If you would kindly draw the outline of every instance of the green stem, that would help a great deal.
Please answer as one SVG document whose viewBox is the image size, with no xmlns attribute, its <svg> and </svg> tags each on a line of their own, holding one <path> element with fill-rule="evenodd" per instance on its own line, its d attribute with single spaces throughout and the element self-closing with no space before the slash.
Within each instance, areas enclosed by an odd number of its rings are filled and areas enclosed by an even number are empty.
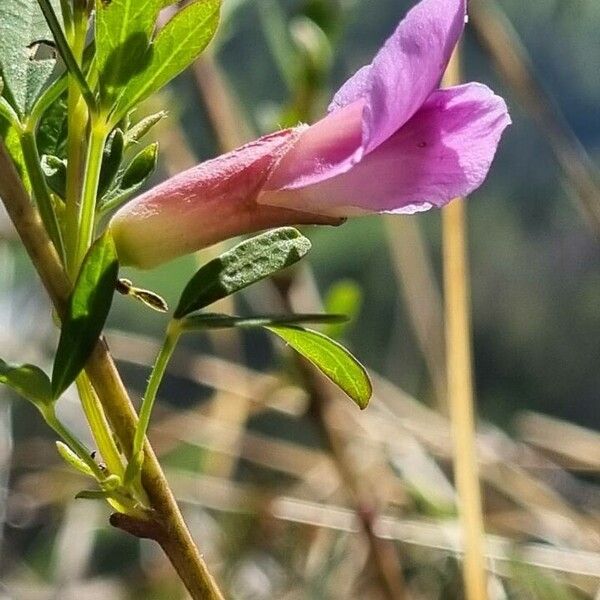
<svg viewBox="0 0 600 600">
<path fill-rule="evenodd" d="M 48 189 L 44 175 L 41 169 L 40 160 L 34 133 L 31 129 L 25 129 L 21 131 L 20 140 L 25 163 L 32 187 L 35 199 L 37 203 L 43 223 L 64 262 L 64 250 L 61 233 L 50 193 Z"/>
<path fill-rule="evenodd" d="M 76 383 L 83 409 L 99 451 L 110 473 L 117 475 L 122 479 L 124 474 L 124 469 L 122 460 L 105 415 L 97 396 L 87 376 L 83 372 L 77 379 Z"/>
<path fill-rule="evenodd" d="M 52 410 L 44 413 L 43 415 L 46 422 L 78 456 L 90 469 L 99 481 L 105 479 L 105 475 L 96 462 L 92 459 L 90 451 L 59 421 L 53 409 Z"/>
<path fill-rule="evenodd" d="M 178 321 L 173 320 L 168 326 L 166 336 L 155 363 L 144 395 L 139 415 L 139 421 L 135 433 L 133 445 L 133 457 L 143 449 L 144 443 L 157 393 L 165 373 L 167 366 L 179 339 L 181 332 Z"/>
<path fill-rule="evenodd" d="M 103 120 L 99 120 L 92 118 L 90 137 L 84 171 L 83 189 L 80 203 L 78 209 L 78 233 L 74 264 L 78 268 L 93 241 L 98 184 L 101 170 L 103 152 L 108 133 L 106 125 Z"/>
<path fill-rule="evenodd" d="M 75 57 L 49 0 L 38 0 L 38 2 L 53 36 L 60 54 L 69 72 L 73 77 L 80 89 L 81 93 L 91 111 L 96 110 L 96 100 Z"/>
<path fill-rule="evenodd" d="M 84 150 L 89 117 L 87 107 L 75 78 L 69 74 L 68 79 L 68 109 L 67 113 L 68 123 L 67 156 L 68 154 L 67 168 L 65 226 L 68 263 L 68 270 L 72 278 L 76 277 L 79 265 L 77 261 L 77 246 L 79 226 L 79 209 L 83 186 L 85 154 Z M 78 64 L 82 64 L 87 27 L 87 16 L 78 11 L 74 11 L 72 20 L 68 33 L 73 55 Z"/>
</svg>

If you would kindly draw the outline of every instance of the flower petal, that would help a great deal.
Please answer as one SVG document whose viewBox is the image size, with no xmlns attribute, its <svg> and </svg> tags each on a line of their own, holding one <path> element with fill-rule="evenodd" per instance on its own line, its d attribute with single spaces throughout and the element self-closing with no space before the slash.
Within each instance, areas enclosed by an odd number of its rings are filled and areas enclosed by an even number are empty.
<svg viewBox="0 0 600 600">
<path fill-rule="evenodd" d="M 469 84 L 461 86 L 435 91 L 416 114 L 393 136 L 346 173 L 312 186 L 294 190 L 271 191 L 260 194 L 258 202 L 329 215 L 345 216 L 373 212 L 390 212 L 411 213 L 443 205 L 455 197 L 468 194 L 481 185 L 487 174 L 503 131 L 510 121 L 504 101 L 482 84 Z"/>
<path fill-rule="evenodd" d="M 116 244 L 121 264 L 149 268 L 179 256 L 184 255 L 237 235 L 281 225 L 308 223 L 335 223 L 331 219 L 283 208 L 256 205 L 256 197 L 272 169 L 300 136 L 303 129 L 290 129 L 265 136 L 238 149 L 183 172 L 139 196 L 116 213 L 109 225 Z"/>
<path fill-rule="evenodd" d="M 293 146 L 281 160 L 266 184 L 267 189 L 292 189 L 309 185 L 325 180 L 345 172 L 363 157 L 360 151 L 362 135 L 362 116 L 364 101 L 359 101 L 332 113 L 305 130 Z"/>
<path fill-rule="evenodd" d="M 439 85 L 452 53 L 463 31 L 466 13 L 466 0 L 423 0 L 410 11 L 373 61 L 369 79 L 370 83 L 364 114 L 363 133 L 363 149 L 368 153 L 384 142 L 415 114 L 430 95 Z"/>
<path fill-rule="evenodd" d="M 376 56 L 372 64 L 362 68 L 338 91 L 330 107 L 330 114 L 307 130 L 277 171 L 276 178 L 268 183 L 269 189 L 295 189 L 321 182 L 344 173 L 396 132 L 420 107 L 439 83 L 464 26 L 466 0 L 422 0 L 407 15 Z"/>
</svg>

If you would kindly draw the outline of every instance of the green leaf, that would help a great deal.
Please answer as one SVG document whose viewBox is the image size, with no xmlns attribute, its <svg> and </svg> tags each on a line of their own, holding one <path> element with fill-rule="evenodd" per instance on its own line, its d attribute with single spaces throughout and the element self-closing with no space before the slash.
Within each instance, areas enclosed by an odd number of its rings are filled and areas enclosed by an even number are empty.
<svg viewBox="0 0 600 600">
<path fill-rule="evenodd" d="M 113 113 L 113 121 L 117 122 L 133 107 L 153 93 L 160 89 L 190 65 L 206 47 L 213 37 L 218 26 L 221 0 L 198 0 L 182 8 L 159 32 L 147 52 L 148 57 L 144 68 L 131 77 L 118 101 Z"/>
<path fill-rule="evenodd" d="M 310 241 L 294 228 L 286 227 L 264 233 L 246 240 L 203 266 L 190 281 L 183 292 L 174 316 L 179 319 L 220 299 L 235 293 L 297 262 L 307 254 L 311 247 Z"/>
<path fill-rule="evenodd" d="M 108 3 L 104 0 L 96 0 L 96 23 L 95 36 L 97 69 L 98 67 L 101 99 L 104 106 L 110 109 L 120 93 L 134 76 L 147 69 L 151 56 L 149 49 L 151 38 L 161 5 L 160 0 L 112 0 Z"/>
<path fill-rule="evenodd" d="M 39 406 L 42 407 L 52 404 L 53 399 L 50 381 L 48 377 L 42 370 L 35 366 L 29 364 L 19 366 L 9 365 L 0 359 L 0 384 L 4 384 L 21 396 Z"/>
<path fill-rule="evenodd" d="M 186 317 L 181 323 L 182 331 L 200 331 L 206 329 L 220 329 L 236 327 L 241 328 L 254 328 L 270 326 L 289 325 L 294 325 L 303 323 L 322 324 L 338 323 L 343 322 L 348 319 L 344 315 L 332 314 L 302 314 L 280 315 L 261 315 L 250 317 L 241 317 L 215 313 L 204 313 L 199 315 L 194 315 Z"/>
<path fill-rule="evenodd" d="M 0 0 L 0 67 L 5 85 L 4 94 L 20 115 L 27 114 L 54 71 L 56 60 L 51 54 L 44 55 L 39 43 L 53 38 L 37 2 L 33 0 Z M 56 14 L 60 15 L 59 2 L 52 1 Z"/>
<path fill-rule="evenodd" d="M 118 262 L 113 239 L 106 233 L 94 243 L 84 260 L 69 303 L 68 312 L 64 320 L 53 370 L 52 383 L 53 397 L 58 397 L 74 381 L 85 365 L 95 346 L 103 328 L 111 306 L 118 275 Z"/>
<path fill-rule="evenodd" d="M 318 332 L 297 327 L 289 326 L 267 326 L 266 328 L 280 337 L 295 350 L 311 362 L 348 395 L 362 409 L 366 408 L 372 394 L 372 386 L 368 375 L 365 369 L 361 364 L 350 352 L 337 342 Z"/>
</svg>

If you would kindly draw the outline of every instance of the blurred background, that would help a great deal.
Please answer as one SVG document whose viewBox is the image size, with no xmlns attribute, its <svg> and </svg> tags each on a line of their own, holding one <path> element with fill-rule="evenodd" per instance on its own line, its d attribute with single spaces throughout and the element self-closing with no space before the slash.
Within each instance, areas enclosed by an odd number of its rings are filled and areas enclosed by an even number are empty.
<svg viewBox="0 0 600 600">
<path fill-rule="evenodd" d="M 196 538 L 228 596 L 241 599 L 462 598 L 450 435 L 445 393 L 440 214 L 434 211 L 416 217 L 356 218 L 339 228 L 305 229 L 314 245 L 309 262 L 273 282 L 262 283 L 219 309 L 240 314 L 328 308 L 354 315 L 350 326 L 330 333 L 340 336 L 371 371 L 376 389 L 370 408 L 363 414 L 264 335 L 219 333 L 203 339 L 189 339 L 179 348 L 163 386 L 151 436 Z M 598 242 L 600 229 L 600 4 L 595 0 L 472 0 L 462 56 L 465 81 L 485 82 L 507 100 L 514 123 L 505 135 L 489 179 L 468 201 L 478 438 L 493 598 L 544 599 L 600 598 L 600 255 Z M 155 182 L 272 129 L 318 119 L 338 85 L 371 58 L 413 2 L 399 0 L 224 0 L 224 23 L 210 50 L 164 94 L 147 102 L 147 113 L 166 108 L 170 115 L 155 129 L 162 153 Z M 72 498 L 86 484 L 66 468 L 54 450 L 53 440 L 32 408 L 0 388 L 0 599 L 175 599 L 187 597 L 157 548 L 109 528 L 107 506 Z M 50 366 L 56 338 L 45 296 L 6 222 L 0 223 L 0 343 L 3 359 Z M 108 339 L 135 399 L 141 394 L 167 319 L 119 296 L 110 317 Z M 172 304 L 196 267 L 223 247 L 180 260 L 149 273 L 127 272 L 135 284 L 159 292 Z M 90 440 L 75 397 L 67 394 L 60 407 L 65 420 L 86 440 Z"/>
</svg>

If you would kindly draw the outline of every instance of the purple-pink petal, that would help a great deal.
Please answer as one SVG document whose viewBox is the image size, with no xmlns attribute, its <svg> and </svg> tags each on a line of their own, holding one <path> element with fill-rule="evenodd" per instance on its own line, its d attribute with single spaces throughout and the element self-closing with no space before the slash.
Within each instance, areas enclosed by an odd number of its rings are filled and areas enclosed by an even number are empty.
<svg viewBox="0 0 600 600">
<path fill-rule="evenodd" d="M 372 64 L 369 78 L 370 82 L 363 123 L 363 146 L 365 153 L 372 151 L 392 135 L 413 116 L 433 91 L 438 88 L 453 51 L 464 29 L 466 12 L 466 0 L 423 0 L 410 11 L 377 55 Z"/>
<path fill-rule="evenodd" d="M 285 160 L 287 170 L 279 172 L 279 180 L 273 185 L 291 190 L 315 184 L 344 173 L 383 143 L 408 121 L 437 87 L 463 30 L 466 11 L 466 0 L 422 0 L 408 14 L 378 53 L 371 65 L 362 68 L 337 92 L 330 108 L 330 114 L 312 127 L 309 134 L 301 138 L 291 157 Z"/>
<path fill-rule="evenodd" d="M 510 122 L 505 102 L 482 84 L 468 84 L 461 86 L 435 91 L 412 118 L 398 131 L 374 151 L 366 156 L 348 172 L 314 185 L 297 189 L 262 192 L 257 201 L 262 203 L 338 216 L 374 212 L 410 213 L 445 204 L 455 197 L 468 194 L 481 185 L 487 174 L 503 131 Z M 276 168 L 272 181 L 278 178 Z"/>
<path fill-rule="evenodd" d="M 265 185 L 269 189 L 291 189 L 309 186 L 343 173 L 354 166 L 363 157 L 356 152 L 360 150 L 362 135 L 362 118 L 364 101 L 360 100 L 332 113 L 305 130 L 290 150 L 282 159 Z"/>
</svg>

